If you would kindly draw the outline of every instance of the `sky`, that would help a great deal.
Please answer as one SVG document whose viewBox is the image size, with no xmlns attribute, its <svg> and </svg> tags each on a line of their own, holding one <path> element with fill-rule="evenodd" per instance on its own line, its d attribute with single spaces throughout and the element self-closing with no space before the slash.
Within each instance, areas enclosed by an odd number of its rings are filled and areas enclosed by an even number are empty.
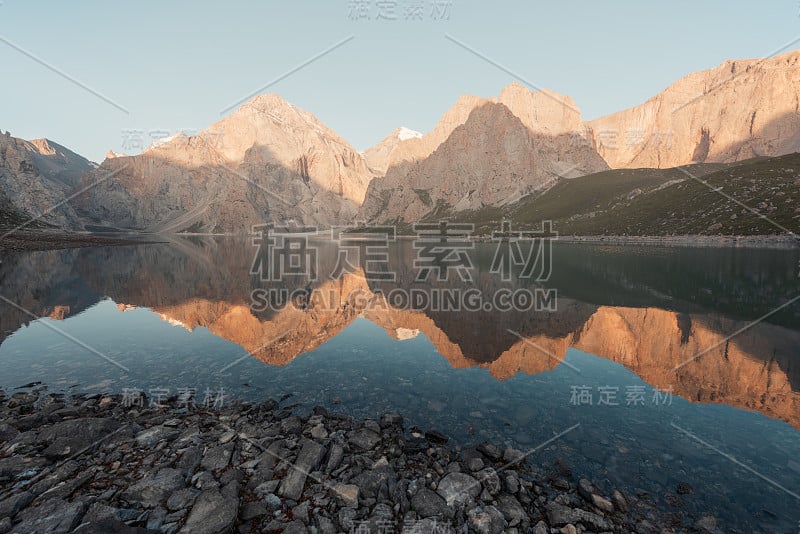
<svg viewBox="0 0 800 534">
<path fill-rule="evenodd" d="M 227 2 L 142 0 L 135 2 L 0 0 L 0 129 L 25 139 L 48 137 L 99 163 L 108 150 L 132 154 L 153 140 L 180 131 L 195 133 L 223 117 L 252 93 L 277 93 L 292 103 L 311 112 L 362 151 L 401 125 L 427 133 L 462 93 L 493 96 L 514 81 L 572 96 L 587 120 L 641 103 L 689 72 L 711 68 L 728 59 L 763 57 L 800 47 L 800 0 L 740 1 L 561 1 L 359 0 Z"/>
</svg>

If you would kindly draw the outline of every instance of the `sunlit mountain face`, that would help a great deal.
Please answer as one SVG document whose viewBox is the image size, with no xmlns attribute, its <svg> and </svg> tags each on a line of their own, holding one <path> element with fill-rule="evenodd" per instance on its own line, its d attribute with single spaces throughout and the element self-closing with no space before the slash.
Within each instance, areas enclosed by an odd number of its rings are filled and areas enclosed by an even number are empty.
<svg viewBox="0 0 800 534">
<path fill-rule="evenodd" d="M 741 525 L 767 510 L 791 510 L 791 496 L 771 485 L 759 486 L 745 471 L 732 475 L 725 459 L 677 430 L 688 430 L 788 486 L 800 475 L 800 354 L 800 305 L 781 306 L 800 292 L 796 269 L 800 256 L 796 249 L 675 248 L 555 243 L 549 280 L 537 282 L 492 271 L 498 243 L 476 243 L 467 275 L 418 280 L 418 251 L 410 240 L 390 242 L 387 262 L 379 268 L 359 257 L 338 274 L 341 247 L 335 242 L 312 239 L 317 271 L 270 281 L 254 270 L 259 251 L 249 239 L 197 238 L 125 247 L 23 253 L 4 258 L 0 268 L 1 387 L 7 390 L 36 381 L 62 391 L 180 390 L 219 391 L 232 398 L 255 399 L 293 394 L 300 406 L 323 405 L 370 418 L 390 409 L 408 413 L 411 424 L 440 430 L 467 443 L 491 439 L 529 448 L 575 423 L 582 424 L 576 434 L 543 455 L 575 462 L 574 468 L 661 499 L 682 479 L 700 488 L 690 505 L 701 511 L 716 507 Z M 539 306 L 500 306 L 499 295 L 541 297 Z M 733 477 L 724 493 L 710 491 L 721 472 Z M 748 508 L 728 506 L 732 499 L 747 499 Z M 759 436 L 766 445 L 753 446 L 753 436 Z M 393 273 L 391 281 L 375 273 Z"/>
</svg>

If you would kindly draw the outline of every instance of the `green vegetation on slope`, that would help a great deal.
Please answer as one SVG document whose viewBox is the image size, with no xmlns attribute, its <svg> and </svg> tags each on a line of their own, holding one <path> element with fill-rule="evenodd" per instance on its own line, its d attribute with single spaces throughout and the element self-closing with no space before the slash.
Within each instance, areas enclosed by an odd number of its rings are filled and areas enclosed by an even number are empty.
<svg viewBox="0 0 800 534">
<path fill-rule="evenodd" d="M 475 223 L 477 234 L 487 234 L 498 228 L 501 218 L 510 219 L 516 228 L 538 228 L 543 220 L 551 220 L 555 229 L 562 235 L 643 235 L 654 236 L 694 234 L 703 235 L 760 235 L 785 233 L 778 225 L 800 234 L 800 153 L 773 158 L 758 158 L 732 164 L 698 164 L 672 169 L 618 169 L 561 181 L 543 193 L 526 197 L 514 204 L 503 208 L 489 207 L 476 211 L 458 212 L 443 208 L 425 219 L 441 218 L 444 212 L 449 220 Z"/>
</svg>

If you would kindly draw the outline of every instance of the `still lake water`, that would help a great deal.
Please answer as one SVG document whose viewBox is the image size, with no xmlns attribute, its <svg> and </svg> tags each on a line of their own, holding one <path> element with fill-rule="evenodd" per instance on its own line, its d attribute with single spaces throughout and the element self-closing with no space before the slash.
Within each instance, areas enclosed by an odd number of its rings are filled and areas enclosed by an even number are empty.
<svg viewBox="0 0 800 534">
<path fill-rule="evenodd" d="M 310 281 L 302 276 L 284 282 L 265 282 L 250 274 L 255 250 L 247 239 L 197 237 L 171 238 L 168 243 L 4 255 L 0 267 L 0 385 L 6 391 L 38 381 L 53 391 L 121 392 L 138 388 L 153 397 L 196 389 L 196 400 L 259 400 L 291 393 L 300 410 L 321 405 L 361 417 L 377 417 L 385 411 L 401 411 L 409 425 L 440 430 L 462 445 L 489 440 L 532 452 L 531 459 L 549 475 L 559 464 L 590 478 L 606 491 L 616 488 L 656 503 L 662 509 L 696 519 L 707 513 L 717 516 L 724 531 L 796 532 L 800 523 L 800 301 L 773 311 L 800 294 L 800 250 L 555 244 L 551 277 L 539 288 L 514 276 L 509 282 L 489 271 L 496 244 L 476 244 L 470 283 L 456 279 L 415 283 L 415 252 L 410 241 L 397 240 L 389 251 L 389 270 L 396 273 L 395 282 L 367 281 L 360 270 L 335 280 Z M 388 294 L 397 289 L 471 292 L 489 303 L 496 294 L 556 289 L 558 297 L 553 311 L 446 311 L 387 304 Z M 254 291 L 300 289 L 326 298 L 280 309 L 251 305 Z M 338 258 L 334 243 L 316 242 L 318 273 L 332 273 Z M 691 494 L 677 494 L 680 481 L 694 488 Z M 542 448 L 538 445 L 570 430 Z"/>
</svg>

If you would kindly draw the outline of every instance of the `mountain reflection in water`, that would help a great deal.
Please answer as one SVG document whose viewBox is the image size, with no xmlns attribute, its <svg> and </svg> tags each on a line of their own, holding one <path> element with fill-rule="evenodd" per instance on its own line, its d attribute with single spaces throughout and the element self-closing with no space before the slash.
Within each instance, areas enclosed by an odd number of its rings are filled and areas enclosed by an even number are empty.
<svg viewBox="0 0 800 534">
<path fill-rule="evenodd" d="M 516 289 L 520 280 L 505 282 L 490 272 L 492 245 L 476 248 L 473 284 L 458 281 L 415 283 L 411 242 L 393 243 L 389 263 L 398 280 L 392 283 L 366 281 L 360 269 L 337 280 L 311 281 L 299 278 L 269 285 L 250 274 L 254 249 L 245 241 L 233 239 L 174 239 L 168 244 L 27 253 L 7 258 L 0 267 L 0 294 L 37 316 L 63 320 L 81 312 L 108 296 L 122 309 L 148 307 L 169 323 L 191 329 L 203 326 L 216 336 L 237 344 L 265 364 L 283 366 L 335 337 L 358 317 L 367 318 L 397 340 L 422 333 L 453 368 L 484 367 L 500 381 L 521 372 L 531 375 L 556 368 L 570 347 L 622 364 L 651 385 L 695 402 L 718 403 L 760 412 L 800 428 L 800 305 L 788 306 L 761 322 L 750 323 L 800 292 L 800 282 L 792 271 L 797 264 L 797 251 L 599 246 L 556 244 L 551 286 L 558 290 L 556 311 L 441 311 L 393 307 L 384 297 L 395 288 L 478 289 L 486 302 L 501 288 Z M 312 301 L 306 309 L 289 304 L 282 309 L 253 312 L 250 299 L 254 290 L 277 287 L 290 290 L 307 287 L 324 296 L 325 307 Z M 3 304 L 0 340 L 32 319 L 25 311 Z M 317 242 L 320 273 L 332 273 L 336 262 L 335 244 Z"/>
</svg>

